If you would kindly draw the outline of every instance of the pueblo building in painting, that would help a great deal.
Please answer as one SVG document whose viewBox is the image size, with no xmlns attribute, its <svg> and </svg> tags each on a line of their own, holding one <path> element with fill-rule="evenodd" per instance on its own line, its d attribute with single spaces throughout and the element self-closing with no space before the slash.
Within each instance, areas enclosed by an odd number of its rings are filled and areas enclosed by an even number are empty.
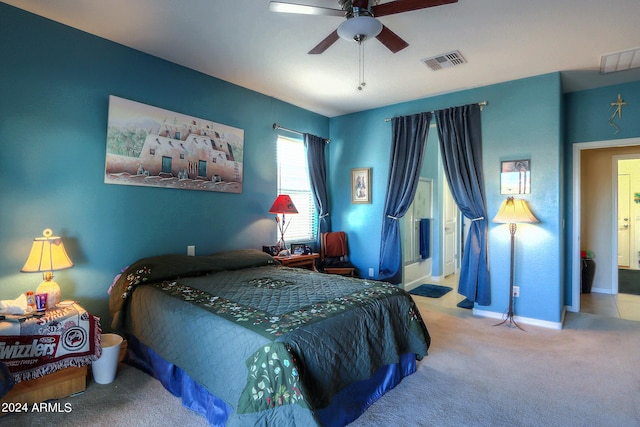
<svg viewBox="0 0 640 427">
<path fill-rule="evenodd" d="M 243 163 L 243 130 L 204 120 L 192 118 L 130 101 L 112 97 L 110 105 L 110 111 L 105 172 L 105 182 L 115 184 L 157 186 L 164 187 L 240 193 L 242 189 Z M 121 107 L 120 103 L 124 103 L 125 107 L 135 106 L 135 113 L 130 109 L 126 112 L 112 110 Z M 159 114 L 163 114 L 165 118 L 160 120 L 155 117 Z M 170 120 L 165 119 L 168 113 L 172 115 Z M 119 119 L 120 115 L 127 118 L 123 121 Z"/>
</svg>

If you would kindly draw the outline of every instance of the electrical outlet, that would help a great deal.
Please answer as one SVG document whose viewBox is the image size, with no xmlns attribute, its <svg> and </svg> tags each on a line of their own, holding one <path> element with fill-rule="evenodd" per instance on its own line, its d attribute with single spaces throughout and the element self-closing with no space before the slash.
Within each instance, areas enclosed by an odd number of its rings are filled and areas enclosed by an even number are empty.
<svg viewBox="0 0 640 427">
<path fill-rule="evenodd" d="M 519 297 L 520 295 L 520 290 L 519 286 L 513 286 L 513 297 Z"/>
<path fill-rule="evenodd" d="M 187 255 L 190 256 L 195 256 L 195 245 L 191 245 L 187 246 Z"/>
<path fill-rule="evenodd" d="M 374 275 L 374 270 L 373 268 L 369 268 L 368 270 L 369 274 L 369 277 L 373 277 Z"/>
</svg>

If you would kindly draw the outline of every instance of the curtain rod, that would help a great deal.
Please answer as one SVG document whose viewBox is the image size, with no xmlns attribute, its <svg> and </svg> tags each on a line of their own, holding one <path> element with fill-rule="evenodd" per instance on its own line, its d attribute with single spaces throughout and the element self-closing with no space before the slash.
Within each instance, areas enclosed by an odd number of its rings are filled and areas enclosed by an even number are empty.
<svg viewBox="0 0 640 427">
<path fill-rule="evenodd" d="M 483 107 L 487 106 L 488 105 L 488 101 L 485 100 L 477 103 L 480 107 L 480 111 L 482 111 Z M 385 118 L 385 122 L 388 122 L 392 120 L 392 118 Z M 430 111 L 430 113 L 434 113 L 436 111 L 434 110 L 435 111 Z"/>
<path fill-rule="evenodd" d="M 286 128 L 281 126 L 276 123 L 273 123 L 273 129 L 275 130 L 279 129 L 300 135 L 304 135 L 304 133 L 299 131 Z M 324 139 L 326 143 L 330 143 L 330 139 L 325 138 L 321 138 Z"/>
</svg>

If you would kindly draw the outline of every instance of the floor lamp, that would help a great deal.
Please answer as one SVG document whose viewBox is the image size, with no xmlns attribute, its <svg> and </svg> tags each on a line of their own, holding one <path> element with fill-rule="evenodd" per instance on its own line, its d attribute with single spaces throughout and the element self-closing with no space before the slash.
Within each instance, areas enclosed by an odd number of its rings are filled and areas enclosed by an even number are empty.
<svg viewBox="0 0 640 427">
<path fill-rule="evenodd" d="M 509 322 L 508 326 L 515 325 L 518 329 L 525 330 L 514 321 L 513 302 L 514 298 L 513 294 L 514 280 L 514 256 L 515 236 L 517 227 L 516 223 L 535 223 L 539 222 L 538 220 L 529 209 L 525 200 L 515 199 L 509 196 L 502 204 L 498 213 L 493 219 L 493 222 L 500 223 L 508 223 L 511 240 L 510 263 L 510 267 L 509 306 L 506 318 L 501 322 L 493 326 L 498 326 Z"/>
</svg>

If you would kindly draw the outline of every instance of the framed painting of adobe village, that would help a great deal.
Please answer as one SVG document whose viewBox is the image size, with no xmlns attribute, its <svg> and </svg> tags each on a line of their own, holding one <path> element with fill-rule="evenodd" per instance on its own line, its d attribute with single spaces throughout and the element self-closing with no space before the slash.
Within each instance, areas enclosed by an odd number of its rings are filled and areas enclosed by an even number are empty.
<svg viewBox="0 0 640 427">
<path fill-rule="evenodd" d="M 202 119 L 193 117 L 113 96 L 109 97 L 109 110 L 104 183 L 113 184 L 238 193 L 242 193 L 244 134 L 244 130 Z"/>
</svg>

